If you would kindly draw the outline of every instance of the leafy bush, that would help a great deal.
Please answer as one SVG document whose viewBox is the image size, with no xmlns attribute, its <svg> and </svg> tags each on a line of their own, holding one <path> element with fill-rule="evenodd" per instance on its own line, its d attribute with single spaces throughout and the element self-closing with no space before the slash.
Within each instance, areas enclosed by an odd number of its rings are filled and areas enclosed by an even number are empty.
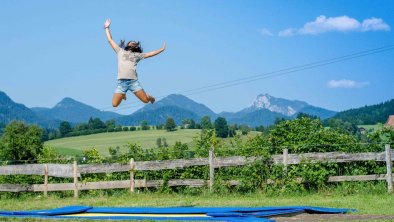
<svg viewBox="0 0 394 222">
<path fill-rule="evenodd" d="M 43 147 L 42 137 L 43 133 L 42 129 L 35 125 L 31 125 L 29 126 L 20 121 L 14 121 L 7 125 L 1 138 L 0 145 L 0 158 L 4 160 L 30 160 L 35 163 L 35 161 L 42 151 Z"/>
</svg>

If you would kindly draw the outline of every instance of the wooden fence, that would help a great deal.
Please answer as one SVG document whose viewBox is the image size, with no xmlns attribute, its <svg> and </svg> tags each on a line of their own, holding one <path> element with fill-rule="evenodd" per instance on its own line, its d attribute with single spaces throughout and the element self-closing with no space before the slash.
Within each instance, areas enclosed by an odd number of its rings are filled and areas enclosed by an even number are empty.
<svg viewBox="0 0 394 222">
<path fill-rule="evenodd" d="M 38 164 L 16 165 L 0 166 L 0 175 L 39 175 L 44 176 L 44 184 L 23 185 L 13 184 L 0 184 L 0 191 L 11 192 L 24 192 L 28 191 L 37 192 L 44 192 L 45 197 L 48 191 L 63 191 L 70 190 L 74 191 L 74 197 L 78 197 L 79 190 L 107 189 L 126 188 L 133 192 L 138 188 L 159 187 L 163 185 L 163 180 L 137 180 L 134 177 L 136 171 L 154 171 L 166 169 L 180 169 L 192 166 L 205 166 L 209 165 L 209 180 L 197 179 L 174 179 L 168 181 L 168 186 L 183 186 L 200 187 L 208 185 L 211 190 L 213 185 L 214 177 L 214 169 L 219 167 L 242 166 L 251 163 L 261 158 L 257 157 L 245 157 L 241 156 L 227 157 L 215 157 L 213 151 L 211 150 L 208 158 L 183 159 L 159 161 L 134 161 L 132 158 L 128 164 L 121 164 L 117 163 L 107 164 L 89 164 L 77 165 L 76 161 L 72 164 Z M 284 148 L 283 155 L 273 155 L 272 160 L 274 164 L 283 164 L 285 170 L 288 165 L 301 163 L 303 160 L 311 162 L 334 162 L 339 163 L 357 161 L 377 161 L 386 162 L 387 170 L 387 174 L 347 176 L 332 176 L 328 178 L 328 182 L 357 181 L 387 180 L 388 192 L 393 192 L 393 185 L 392 162 L 394 159 L 394 154 L 389 145 L 385 145 L 385 152 L 375 153 L 370 152 L 366 153 L 344 153 L 340 152 L 318 153 L 292 154 L 288 154 L 288 150 Z M 129 172 L 130 176 L 129 180 L 93 182 L 81 182 L 78 180 L 83 174 L 106 173 L 113 173 L 115 172 Z M 48 176 L 54 177 L 67 178 L 73 178 L 73 183 L 60 183 L 54 184 L 48 183 Z M 226 181 L 231 185 L 238 185 L 240 181 L 234 180 Z"/>
</svg>

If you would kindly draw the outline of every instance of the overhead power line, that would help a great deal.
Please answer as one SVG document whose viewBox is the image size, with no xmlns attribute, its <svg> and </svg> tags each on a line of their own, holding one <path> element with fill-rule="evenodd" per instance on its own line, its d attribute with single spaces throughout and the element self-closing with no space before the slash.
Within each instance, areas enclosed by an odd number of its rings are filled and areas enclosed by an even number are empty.
<svg viewBox="0 0 394 222">
<path fill-rule="evenodd" d="M 175 92 L 177 94 L 181 94 L 187 96 L 193 95 L 206 92 L 217 90 L 234 86 L 244 84 L 258 80 L 270 78 L 279 76 L 286 75 L 297 72 L 329 65 L 350 60 L 384 52 L 394 50 L 394 45 L 389 45 L 381 47 L 372 49 L 358 52 L 346 55 L 314 62 L 302 65 L 295 66 L 287 68 L 265 73 L 246 77 L 228 81 L 222 82 L 187 90 Z M 133 105 L 141 102 L 137 101 L 125 104 L 124 104 L 122 108 L 117 108 L 117 110 L 121 110 L 129 108 L 141 107 L 145 105 L 143 104 Z M 105 110 L 114 109 L 113 107 L 107 107 L 100 110 Z M 167 95 L 156 97 L 156 100 L 166 97 Z"/>
</svg>

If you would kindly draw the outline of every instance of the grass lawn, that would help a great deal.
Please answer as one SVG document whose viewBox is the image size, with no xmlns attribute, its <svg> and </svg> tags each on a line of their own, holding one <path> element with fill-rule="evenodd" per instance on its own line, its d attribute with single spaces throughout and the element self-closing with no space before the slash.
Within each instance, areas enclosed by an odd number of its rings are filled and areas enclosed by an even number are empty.
<svg viewBox="0 0 394 222">
<path fill-rule="evenodd" d="M 177 141 L 191 145 L 193 141 L 193 137 L 197 136 L 200 130 L 194 129 L 182 129 L 175 131 L 169 132 L 165 130 L 156 130 L 117 132 L 95 134 L 83 136 L 62 138 L 45 142 L 45 144 L 54 148 L 61 154 L 66 155 L 81 155 L 83 150 L 86 149 L 96 148 L 103 156 L 109 155 L 108 150 L 109 146 L 114 148 L 118 146 L 122 149 L 128 143 L 136 143 L 140 145 L 144 148 L 151 148 L 156 147 L 156 138 L 165 138 L 168 145 L 172 146 Z"/>
<path fill-rule="evenodd" d="M 270 206 L 314 206 L 344 208 L 350 208 L 359 210 L 353 214 L 378 215 L 394 215 L 394 196 L 386 194 L 365 194 L 343 195 L 326 193 L 320 194 L 289 195 L 279 196 L 267 196 L 261 193 L 248 194 L 244 195 L 238 194 L 226 194 L 222 195 L 205 193 L 197 196 L 174 194 L 146 193 L 131 194 L 121 192 L 113 196 L 86 196 L 76 199 L 71 197 L 67 198 L 60 198 L 52 196 L 47 198 L 41 197 L 32 197 L 17 199 L 2 199 L 0 202 L 0 210 L 21 210 L 48 209 L 72 205 L 104 206 L 111 207 L 124 207 L 128 206 L 133 207 L 150 207 L 195 206 L 243 206 L 247 207 Z M 25 221 L 27 220 L 16 220 L 13 218 L 6 221 Z M 28 221 L 45 221 L 37 219 L 29 219 Z"/>
<path fill-rule="evenodd" d="M 69 137 L 47 141 L 45 144 L 56 149 L 59 154 L 75 156 L 82 155 L 82 151 L 86 149 L 96 148 L 103 156 L 109 156 L 108 148 L 113 147 L 114 148 L 118 146 L 124 151 L 126 148 L 122 147 L 128 143 L 136 143 L 140 145 L 144 148 L 152 148 L 157 147 L 156 142 L 157 138 L 165 138 L 168 145 L 170 146 L 174 145 L 177 141 L 188 144 L 189 148 L 193 148 L 193 138 L 197 136 L 202 131 L 198 129 L 178 129 L 177 131 L 169 132 L 165 130 L 155 130 L 118 132 L 104 133 L 73 137 Z M 253 137 L 260 134 L 260 132 L 252 131 L 247 135 L 241 137 L 244 141 L 249 137 Z M 230 145 L 229 140 L 232 138 L 221 139 L 225 145 Z M 241 135 L 240 131 L 236 134 Z"/>
<path fill-rule="evenodd" d="M 374 125 L 358 125 L 359 128 L 361 128 L 361 127 L 367 130 L 368 131 L 373 130 L 371 131 L 375 131 L 382 128 L 382 125 L 380 124 L 376 124 Z"/>
</svg>

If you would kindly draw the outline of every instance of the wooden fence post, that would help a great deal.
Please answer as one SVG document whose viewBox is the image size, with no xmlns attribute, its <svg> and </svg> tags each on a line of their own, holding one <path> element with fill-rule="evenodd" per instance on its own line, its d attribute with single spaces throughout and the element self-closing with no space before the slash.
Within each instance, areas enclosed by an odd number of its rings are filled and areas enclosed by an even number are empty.
<svg viewBox="0 0 394 222">
<path fill-rule="evenodd" d="M 79 194 L 78 193 L 78 182 L 77 167 L 77 163 L 74 159 L 73 166 L 73 170 L 74 186 L 74 198 L 78 198 Z"/>
<path fill-rule="evenodd" d="M 385 147 L 386 160 L 387 172 L 386 177 L 388 188 L 388 192 L 391 193 L 393 192 L 393 183 L 392 170 L 391 149 L 389 144 L 386 144 Z"/>
<path fill-rule="evenodd" d="M 46 163 L 44 166 L 44 197 L 47 197 L 48 189 L 48 167 Z"/>
<path fill-rule="evenodd" d="M 209 177 L 210 175 L 209 184 L 209 189 L 211 193 L 213 189 L 214 175 L 214 161 L 213 154 L 214 156 L 213 149 L 212 147 L 209 151 Z"/>
<path fill-rule="evenodd" d="M 284 169 L 283 169 L 285 174 L 287 175 L 287 171 L 288 159 L 288 149 L 286 148 L 284 149 L 283 150 L 283 163 Z"/>
<path fill-rule="evenodd" d="M 130 161 L 130 192 L 134 193 L 135 191 L 135 181 L 134 176 L 135 178 L 135 163 L 133 158 L 131 158 Z"/>
</svg>

